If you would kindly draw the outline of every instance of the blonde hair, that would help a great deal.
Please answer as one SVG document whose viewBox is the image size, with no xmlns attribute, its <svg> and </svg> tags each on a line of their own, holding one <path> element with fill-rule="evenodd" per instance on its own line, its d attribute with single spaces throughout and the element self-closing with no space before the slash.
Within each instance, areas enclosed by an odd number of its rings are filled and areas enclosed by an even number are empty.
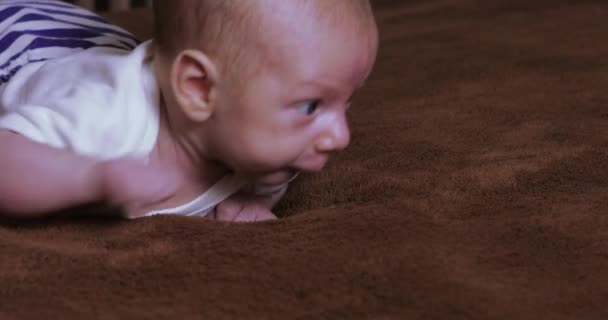
<svg viewBox="0 0 608 320">
<path fill-rule="evenodd" d="M 249 59 L 261 55 L 257 50 L 246 50 L 256 39 L 261 32 L 262 24 L 260 20 L 263 16 L 260 3 L 288 2 L 300 6 L 303 11 L 310 7 L 315 16 L 328 18 L 338 24 L 346 16 L 353 16 L 357 19 L 364 19 L 373 23 L 373 16 L 369 0 L 154 0 L 155 24 L 155 41 L 160 53 L 168 57 L 173 57 L 181 51 L 187 49 L 200 49 L 213 58 L 221 59 L 224 66 L 230 64 L 232 68 L 247 68 L 243 63 L 245 55 Z"/>
</svg>

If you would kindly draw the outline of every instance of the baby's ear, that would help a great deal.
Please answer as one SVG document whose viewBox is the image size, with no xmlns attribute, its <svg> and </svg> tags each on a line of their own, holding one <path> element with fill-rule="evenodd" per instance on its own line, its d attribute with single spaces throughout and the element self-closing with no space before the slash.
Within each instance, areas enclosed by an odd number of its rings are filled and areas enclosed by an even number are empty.
<svg viewBox="0 0 608 320">
<path fill-rule="evenodd" d="M 184 50 L 178 54 L 173 63 L 170 76 L 171 85 L 177 102 L 187 117 L 194 121 L 199 122 L 206 121 L 213 114 L 213 109 L 218 77 L 216 66 L 207 55 L 200 51 L 196 50 Z"/>
</svg>

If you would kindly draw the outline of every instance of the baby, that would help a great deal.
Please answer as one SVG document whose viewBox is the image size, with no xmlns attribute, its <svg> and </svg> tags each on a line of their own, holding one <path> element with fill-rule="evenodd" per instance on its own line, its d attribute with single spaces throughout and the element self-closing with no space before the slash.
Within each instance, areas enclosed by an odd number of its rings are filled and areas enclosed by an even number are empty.
<svg viewBox="0 0 608 320">
<path fill-rule="evenodd" d="M 125 217 L 134 218 L 159 214 L 194 215 L 230 221 L 258 221 L 274 219 L 271 209 L 284 194 L 290 181 L 300 172 L 314 172 L 323 168 L 331 154 L 347 147 L 350 137 L 346 114 L 352 96 L 371 72 L 377 49 L 377 30 L 368 0 L 160 0 L 155 2 L 155 38 L 140 45 L 125 31 L 88 12 L 59 1 L 0 1 L 0 212 L 17 216 L 38 216 L 85 204 L 97 204 L 118 208 Z"/>
</svg>

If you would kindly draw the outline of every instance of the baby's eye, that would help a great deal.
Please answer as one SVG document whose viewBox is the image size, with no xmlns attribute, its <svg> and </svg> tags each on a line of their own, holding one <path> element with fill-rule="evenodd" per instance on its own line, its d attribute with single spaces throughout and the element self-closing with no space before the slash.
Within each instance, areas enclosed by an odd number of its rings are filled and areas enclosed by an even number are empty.
<svg viewBox="0 0 608 320">
<path fill-rule="evenodd" d="M 314 101 L 308 102 L 303 104 L 298 107 L 298 111 L 304 114 L 309 116 L 315 113 L 321 103 L 319 99 Z"/>
</svg>

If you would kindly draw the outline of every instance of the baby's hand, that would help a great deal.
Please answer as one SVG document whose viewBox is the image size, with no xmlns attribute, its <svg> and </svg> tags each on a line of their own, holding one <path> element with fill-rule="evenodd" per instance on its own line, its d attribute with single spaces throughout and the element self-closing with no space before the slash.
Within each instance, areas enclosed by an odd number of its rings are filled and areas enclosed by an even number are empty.
<svg viewBox="0 0 608 320">
<path fill-rule="evenodd" d="M 254 198 L 241 195 L 235 195 L 221 202 L 216 208 L 213 214 L 212 218 L 223 221 L 238 222 L 251 222 L 273 220 L 277 218 L 263 202 L 258 201 Z"/>
<path fill-rule="evenodd" d="M 176 170 L 172 167 L 156 164 L 147 164 L 142 161 L 133 159 L 119 159 L 101 163 L 100 167 L 102 179 L 102 188 L 105 200 L 110 206 L 117 207 L 121 210 L 121 214 L 127 218 L 135 218 L 140 217 L 151 208 L 165 201 L 176 193 L 182 180 Z"/>
</svg>

